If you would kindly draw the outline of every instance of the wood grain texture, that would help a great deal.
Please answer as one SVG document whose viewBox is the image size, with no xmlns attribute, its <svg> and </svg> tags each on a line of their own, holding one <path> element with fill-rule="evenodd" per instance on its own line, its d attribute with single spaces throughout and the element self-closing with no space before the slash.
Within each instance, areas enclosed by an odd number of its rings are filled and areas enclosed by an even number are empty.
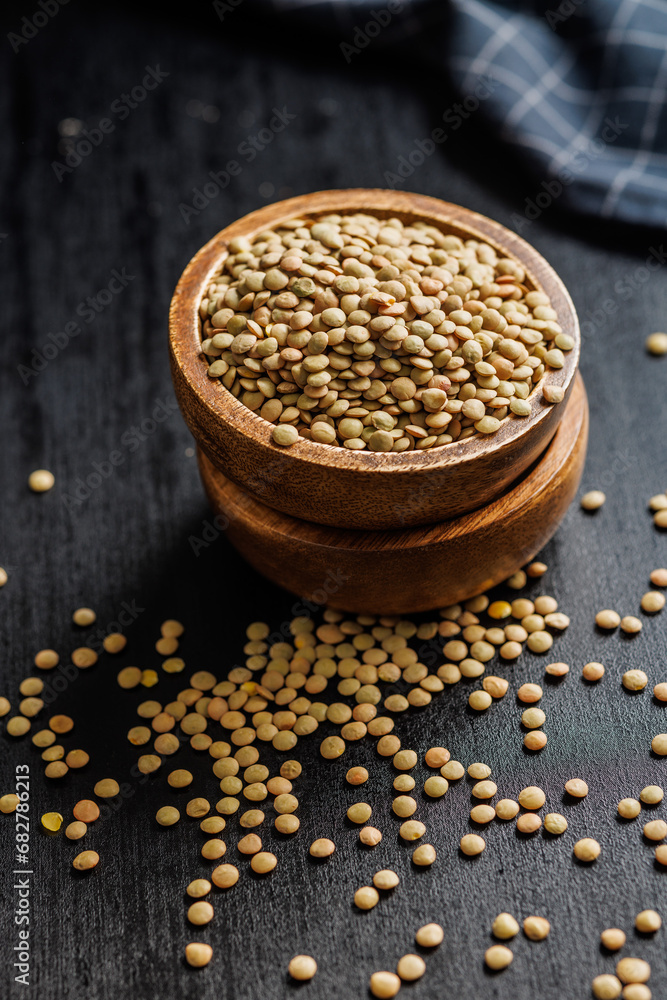
<svg viewBox="0 0 667 1000">
<path fill-rule="evenodd" d="M 256 569 L 297 595 L 344 610 L 377 614 L 402 615 L 450 605 L 487 590 L 526 564 L 554 534 L 578 488 L 584 464 L 588 434 L 588 407 L 583 381 L 579 375 L 557 431 L 546 451 L 531 469 L 497 499 L 474 512 L 430 526 L 389 531 L 353 531 L 317 525 L 274 511 L 221 475 L 202 451 L 199 455 L 200 471 L 209 500 L 216 514 L 225 519 L 230 540 Z"/>
<path fill-rule="evenodd" d="M 199 445 L 227 478 L 261 496 L 267 506 L 302 519 L 346 528 L 391 528 L 432 523 L 481 507 L 504 491 L 543 452 L 561 419 L 579 361 L 579 325 L 569 294 L 551 266 L 531 245 L 504 227 L 468 209 L 419 194 L 368 189 L 317 192 L 274 204 L 243 217 L 217 234 L 191 259 L 176 288 L 170 309 L 170 344 L 173 382 L 185 420 Z M 382 218 L 399 217 L 405 222 L 424 221 L 460 237 L 487 240 L 503 255 L 517 259 L 526 269 L 526 285 L 547 292 L 564 331 L 576 341 L 561 370 L 548 370 L 532 392 L 532 412 L 527 418 L 506 417 L 496 433 L 433 449 L 379 455 L 368 451 L 356 452 L 301 439 L 287 450 L 272 443 L 272 425 L 248 409 L 216 379 L 210 379 L 201 352 L 199 304 L 212 275 L 218 272 L 227 254 L 228 242 L 237 236 L 249 236 L 294 217 L 318 217 L 325 213 L 367 211 Z M 556 406 L 545 403 L 541 395 L 544 384 L 563 387 L 566 400 Z"/>
<path fill-rule="evenodd" d="M 63 742 L 91 753 L 89 766 L 47 783 L 37 748 L 0 733 L 0 794 L 11 791 L 17 765 L 31 766 L 32 974 L 28 989 L 14 983 L 14 819 L 0 815 L 0 996 L 6 1000 L 368 1000 L 368 977 L 413 949 L 415 929 L 437 919 L 446 932 L 421 981 L 401 989 L 399 1000 L 589 1000 L 592 977 L 614 969 L 614 958 L 598 948 L 601 929 L 616 924 L 629 934 L 626 950 L 651 962 L 654 1000 L 667 997 L 665 931 L 647 939 L 633 932 L 634 914 L 651 905 L 666 914 L 667 869 L 659 869 L 641 831 L 643 816 L 667 818 L 666 802 L 629 824 L 616 819 L 616 802 L 651 783 L 667 787 L 667 763 L 646 751 L 652 735 L 667 730 L 667 707 L 651 698 L 651 685 L 667 679 L 667 612 L 651 617 L 638 612 L 651 568 L 667 565 L 667 533 L 655 531 L 645 501 L 666 487 L 667 360 L 643 352 L 644 335 L 664 328 L 667 267 L 643 271 L 650 247 L 667 246 L 665 236 L 567 218 L 558 201 L 528 225 L 523 210 L 541 187 L 490 141 L 480 107 L 416 170 L 405 186 L 467 206 L 522 232 L 556 268 L 572 295 L 584 332 L 581 366 L 591 409 L 590 440 L 581 490 L 602 488 L 608 503 L 592 515 L 571 504 L 560 529 L 540 554 L 549 572 L 526 586 L 526 597 L 553 594 L 572 623 L 544 658 L 526 652 L 511 665 L 493 661 L 486 669 L 509 679 L 509 694 L 480 716 L 466 705 L 475 681 L 464 681 L 395 720 L 402 743 L 419 753 L 416 800 L 438 858 L 432 872 L 416 871 L 391 809 L 393 765 L 363 739 L 337 761 L 322 762 L 315 737 L 303 742 L 298 834 L 289 841 L 275 833 L 269 809 L 261 837 L 280 862 L 269 881 L 254 879 L 237 851 L 238 822 L 224 830 L 229 859 L 243 874 L 232 892 L 212 892 L 215 919 L 196 931 L 186 921 L 185 885 L 212 869 L 200 856 L 203 834 L 189 817 L 167 831 L 155 824 L 156 809 L 202 794 L 214 802 L 221 795 L 207 756 L 182 750 L 146 781 L 132 771 L 140 750 L 125 739 L 141 700 L 172 701 L 198 668 L 222 671 L 244 662 L 245 625 L 262 617 L 278 635 L 292 616 L 313 610 L 249 566 L 216 526 L 197 471 L 193 443 L 173 396 L 165 332 L 170 297 L 187 261 L 215 232 L 268 200 L 329 187 L 382 187 L 385 174 L 461 100 L 443 77 L 409 55 L 407 39 L 397 67 L 377 38 L 347 65 L 337 45 L 353 39 L 341 29 L 317 40 L 257 16 L 256 0 L 244 0 L 220 24 L 210 3 L 179 14 L 122 1 L 113 5 L 70 2 L 15 55 L 5 37 L 0 70 L 0 234 L 0 296 L 3 306 L 0 477 L 0 563 L 10 575 L 0 594 L 0 693 L 15 703 L 36 651 L 51 645 L 67 667 L 71 651 L 117 620 L 124 602 L 138 615 L 126 628 L 128 646 L 57 690 L 35 728 L 56 712 L 71 713 L 76 726 Z M 456 847 L 470 827 L 471 781 L 466 777 L 437 802 L 423 797 L 423 753 L 441 743 L 461 762 L 488 761 L 501 795 L 515 797 L 524 786 L 537 783 L 570 824 L 562 838 L 520 836 L 513 824 L 491 823 L 483 856 L 467 860 Z M 70 861 L 81 845 L 40 833 L 39 817 L 54 808 L 65 814 L 105 776 L 129 786 L 110 818 L 90 830 L 87 842 L 102 858 L 90 877 L 74 874 Z M 148 64 L 171 75 L 59 184 L 50 163 L 63 160 L 57 123 L 74 115 L 93 129 L 116 98 L 139 84 Z M 187 224 L 178 210 L 270 119 L 276 105 L 298 116 Z M 553 933 L 537 945 L 517 935 L 512 966 L 497 976 L 483 968 L 492 920 L 500 911 L 548 916 Z M 525 752 L 516 688 L 528 681 L 542 683 L 549 743 L 539 756 Z M 165 616 L 183 620 L 183 674 L 167 676 L 154 646 Z M 385 867 L 394 867 L 402 883 L 368 914 L 354 910 L 352 894 Z M 80 334 L 26 385 L 17 371 L 73 319 L 81 324 Z M 363 850 L 344 812 L 363 796 L 384 840 L 374 851 Z M 134 280 L 88 324 L 76 310 L 124 267 Z M 605 606 L 642 617 L 639 636 L 597 633 L 592 619 Z M 158 686 L 123 693 L 115 674 L 129 664 L 158 670 Z M 317 957 L 319 974 L 303 988 L 289 982 L 286 963 L 299 951 Z M 193 937 L 211 943 L 216 956 L 207 971 L 190 970 L 182 951 Z M 116 450 L 122 463 L 79 502 L 63 503 Z M 599 839 L 603 854 L 589 869 L 573 862 L 572 845 L 582 835 Z M 43 466 L 55 472 L 55 489 L 38 497 L 26 488 L 28 473 Z M 324 835 L 336 841 L 336 855 L 319 865 L 307 853 L 311 841 Z M 649 688 L 631 696 L 619 682 L 626 669 L 646 670 Z M 590 784 L 586 801 L 566 801 L 562 785 L 576 775 Z M 164 773 L 178 766 L 193 771 L 192 790 L 171 789 Z M 580 669 L 590 659 L 604 661 L 607 673 L 598 685 L 585 684 Z M 185 111 L 190 100 L 217 106 L 221 118 L 212 124 Z M 98 611 L 93 631 L 72 625 L 71 612 L 83 604 Z M 570 663 L 570 674 L 560 683 L 545 681 L 544 665 L 552 659 Z M 351 763 L 369 768 L 363 795 L 344 780 Z M 16 3 L 6 30 L 16 31 L 39 7 Z M 415 645 L 430 671 L 440 662 L 441 650 L 429 642 Z M 168 420 L 144 425 L 159 401 L 172 408 Z M 280 756 L 266 751 L 266 764 L 275 774 Z M 438 60 L 443 50 L 434 31 L 431 41 Z"/>
</svg>

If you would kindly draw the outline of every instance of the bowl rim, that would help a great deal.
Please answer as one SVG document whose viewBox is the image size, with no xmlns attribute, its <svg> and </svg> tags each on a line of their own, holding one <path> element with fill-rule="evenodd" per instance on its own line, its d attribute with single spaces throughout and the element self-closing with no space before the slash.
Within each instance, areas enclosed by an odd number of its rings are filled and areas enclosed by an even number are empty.
<svg viewBox="0 0 667 1000">
<path fill-rule="evenodd" d="M 579 363 L 581 340 L 577 315 L 569 293 L 555 270 L 533 246 L 503 225 L 467 208 L 417 193 L 380 189 L 355 188 L 319 191 L 276 202 L 240 217 L 213 236 L 190 260 L 181 275 L 173 295 L 169 313 L 169 337 L 172 356 L 188 386 L 213 419 L 226 424 L 261 447 L 288 455 L 296 461 L 340 470 L 341 466 L 356 472 L 420 472 L 462 465 L 482 456 L 510 451 L 558 406 L 561 418 Z M 228 242 L 236 236 L 251 236 L 294 217 L 361 212 L 380 217 L 406 217 L 437 226 L 456 235 L 483 240 L 525 267 L 529 285 L 548 294 L 563 329 L 576 341 L 572 350 L 566 352 L 563 368 L 547 370 L 531 392 L 533 406 L 529 417 L 505 416 L 495 434 L 474 436 L 429 449 L 380 454 L 366 450 L 357 451 L 301 438 L 287 449 L 276 445 L 271 438 L 274 425 L 244 405 L 217 379 L 210 379 L 201 350 L 201 322 L 198 308 L 204 291 L 228 254 Z M 546 403 L 541 392 L 545 384 L 563 388 L 564 400 L 557 404 Z"/>
</svg>

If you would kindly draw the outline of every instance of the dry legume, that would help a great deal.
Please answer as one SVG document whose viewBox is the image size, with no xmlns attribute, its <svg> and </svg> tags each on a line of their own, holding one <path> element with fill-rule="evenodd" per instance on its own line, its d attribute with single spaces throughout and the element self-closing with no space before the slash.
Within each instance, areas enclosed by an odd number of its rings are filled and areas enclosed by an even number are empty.
<svg viewBox="0 0 667 1000">
<path fill-rule="evenodd" d="M 524 270 L 518 263 L 498 257 L 496 250 L 486 243 L 469 244 L 420 222 L 410 226 L 360 213 L 284 223 L 273 232 L 235 240 L 219 274 L 213 276 L 201 304 L 202 344 L 210 378 L 221 378 L 225 388 L 273 425 L 273 441 L 287 447 L 301 436 L 325 444 L 383 452 L 438 446 L 476 434 L 494 433 L 508 413 L 519 419 L 531 413 L 531 390 L 547 367 L 561 368 L 575 341 L 563 334 L 544 294 L 526 291 Z M 559 400 L 558 387 L 546 387 L 545 399 Z"/>
</svg>

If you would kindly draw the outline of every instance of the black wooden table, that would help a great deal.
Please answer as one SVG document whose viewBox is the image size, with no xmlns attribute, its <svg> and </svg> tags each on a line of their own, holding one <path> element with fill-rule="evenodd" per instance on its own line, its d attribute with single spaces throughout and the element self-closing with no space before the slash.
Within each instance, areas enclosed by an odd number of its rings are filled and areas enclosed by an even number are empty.
<svg viewBox="0 0 667 1000">
<path fill-rule="evenodd" d="M 243 660 L 244 624 L 262 618 L 277 628 L 289 618 L 295 599 L 255 575 L 211 526 L 189 435 L 175 405 L 167 363 L 166 322 L 171 292 L 185 263 L 204 241 L 237 216 L 277 198 L 328 187 L 381 186 L 457 100 L 441 78 L 371 49 L 347 65 L 337 43 L 280 31 L 247 3 L 219 20 L 211 6 L 173 21 L 131 5 L 106 14 L 81 4 L 64 6 L 33 31 L 20 20 L 40 8 L 13 9 L 5 31 L 26 35 L 3 43 L 0 276 L 2 309 L 0 560 L 10 577 L 1 593 L 2 693 L 15 702 L 36 650 L 53 646 L 68 664 L 70 650 L 120 625 L 129 639 L 125 652 L 56 682 L 52 709 L 73 715 L 77 728 L 65 741 L 92 754 L 87 769 L 48 783 L 30 740 L 2 738 L 0 793 L 12 791 L 17 766 L 28 765 L 30 777 L 30 875 L 19 874 L 13 816 L 0 816 L 2 997 L 38 994 L 45 1000 L 177 997 L 272 1000 L 299 992 L 315 1000 L 364 997 L 371 971 L 395 967 L 422 922 L 441 921 L 446 935 L 420 982 L 403 990 L 412 997 L 587 998 L 594 974 L 613 970 L 614 959 L 600 952 L 599 933 L 607 925 L 626 928 L 629 953 L 652 962 L 654 997 L 667 996 L 664 933 L 639 941 L 633 916 L 644 907 L 666 910 L 667 870 L 656 865 L 640 824 L 618 821 L 615 802 L 650 783 L 667 784 L 667 762 L 651 756 L 650 738 L 667 727 L 666 708 L 651 698 L 652 684 L 667 678 L 664 615 L 648 621 L 637 638 L 596 634 L 592 616 L 602 606 L 636 614 L 651 569 L 667 563 L 667 539 L 652 526 L 646 499 L 666 488 L 667 363 L 644 353 L 645 334 L 666 327 L 667 261 L 659 232 L 613 230 L 560 216 L 558 202 L 529 222 L 525 204 L 540 190 L 486 133 L 480 114 L 469 119 L 406 178 L 404 187 L 461 203 L 522 231 L 557 269 L 572 293 L 585 332 L 582 365 L 591 404 L 591 437 L 584 487 L 605 489 L 608 504 L 592 517 L 574 507 L 543 556 L 550 570 L 528 593 L 553 592 L 573 623 L 552 651 L 573 668 L 563 684 L 544 684 L 549 746 L 537 757 L 523 751 L 519 706 L 510 695 L 485 716 L 473 718 L 465 704 L 470 685 L 462 684 L 398 722 L 403 743 L 420 751 L 442 743 L 462 762 L 488 761 L 504 796 L 535 782 L 547 791 L 549 809 L 565 812 L 571 826 L 562 838 L 520 838 L 512 823 L 489 828 L 484 856 L 466 860 L 456 846 L 469 827 L 470 787 L 452 787 L 443 801 L 419 803 L 439 859 L 430 871 L 415 870 L 390 811 L 392 767 L 365 741 L 331 764 L 318 757 L 319 734 L 299 745 L 301 831 L 289 841 L 274 832 L 269 812 L 263 841 L 281 860 L 268 880 L 246 874 L 229 894 L 216 893 L 214 923 L 195 931 L 186 923 L 184 885 L 210 867 L 198 857 L 203 837 L 193 820 L 164 831 L 152 819 L 158 806 L 190 798 L 167 787 L 164 770 L 147 781 L 131 770 L 137 753 L 123 737 L 143 696 L 169 701 L 194 669 L 226 670 Z M 123 783 L 123 796 L 80 845 L 39 832 L 40 814 L 59 808 L 64 814 L 105 775 Z M 492 920 L 500 910 L 548 916 L 552 935 L 539 945 L 517 937 L 513 967 L 495 977 L 482 966 Z M 166 616 L 183 620 L 186 674 L 161 680 L 151 692 L 122 692 L 114 681 L 119 666 L 160 667 L 154 644 Z M 29 991 L 14 981 L 19 878 L 30 881 Z M 352 893 L 381 867 L 395 867 L 402 885 L 368 914 L 353 908 Z M 360 796 L 369 800 L 385 839 L 375 851 L 362 850 L 344 812 Z M 185 749 L 173 762 L 195 771 L 194 793 L 217 798 L 208 757 Z M 302 989 L 287 982 L 286 963 L 299 951 L 315 955 L 321 971 Z M 212 942 L 215 960 L 201 973 L 185 967 L 182 948 L 192 938 Z M 513 684 L 542 678 L 544 661 L 528 654 L 503 670 Z M 590 868 L 573 862 L 572 845 L 588 834 L 602 843 L 602 857 Z M 71 859 L 83 846 L 98 849 L 102 863 L 86 877 L 73 874 Z M 620 675 L 631 666 L 647 670 L 650 688 L 632 697 L 621 688 Z M 26 478 L 35 467 L 53 470 L 57 486 L 45 496 L 29 492 Z M 318 836 L 332 836 L 339 849 L 326 864 L 312 862 L 306 848 Z M 350 763 L 366 764 L 372 775 L 361 796 L 343 782 Z M 563 801 L 563 783 L 572 776 L 584 777 L 592 791 L 584 802 Z M 597 687 L 581 681 L 581 666 L 592 659 L 604 661 L 608 673 Z M 81 631 L 71 624 L 72 609 L 84 604 L 97 609 L 97 625 Z M 237 861 L 232 821 L 227 861 Z"/>
</svg>

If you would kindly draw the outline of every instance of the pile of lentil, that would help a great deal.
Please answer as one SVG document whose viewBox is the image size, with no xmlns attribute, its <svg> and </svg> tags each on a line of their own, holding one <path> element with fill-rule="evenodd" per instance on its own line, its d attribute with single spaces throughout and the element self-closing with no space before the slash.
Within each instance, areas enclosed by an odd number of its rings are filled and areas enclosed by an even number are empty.
<svg viewBox="0 0 667 1000">
<path fill-rule="evenodd" d="M 394 724 L 403 711 L 424 708 L 438 695 L 465 679 L 475 683 L 467 704 L 479 716 L 507 694 L 511 681 L 487 670 L 494 659 L 509 665 L 525 650 L 543 657 L 570 622 L 553 597 L 544 593 L 534 598 L 492 599 L 485 594 L 443 609 L 430 621 L 414 622 L 389 616 L 347 615 L 327 608 L 318 621 L 308 616 L 293 618 L 277 639 L 266 622 L 254 622 L 246 629 L 245 665 L 231 668 L 222 679 L 208 670 L 198 669 L 172 700 L 142 700 L 136 706 L 139 723 L 130 727 L 126 739 L 142 750 L 135 765 L 139 774 L 156 774 L 188 741 L 192 750 L 212 757 L 212 774 L 223 796 L 213 803 L 207 795 L 195 794 L 184 806 L 185 815 L 198 823 L 205 837 L 199 861 L 212 866 L 206 877 L 194 877 L 187 886 L 187 919 L 194 928 L 211 924 L 216 912 L 208 898 L 215 888 L 225 893 L 239 882 L 245 862 L 254 874 L 269 878 L 280 858 L 264 848 L 260 834 L 270 796 L 276 831 L 291 838 L 300 831 L 298 781 L 303 765 L 292 755 L 276 767 L 275 754 L 295 754 L 300 741 L 324 726 L 328 734 L 320 742 L 320 756 L 336 761 L 367 736 L 375 738 L 377 754 L 393 761 L 392 812 L 415 869 L 429 869 L 438 861 L 435 847 L 426 841 L 430 807 L 468 776 L 471 782 L 470 829 L 452 839 L 463 858 L 483 855 L 492 822 L 515 822 L 520 838 L 529 842 L 542 827 L 553 839 L 566 833 L 577 817 L 549 810 L 546 793 L 537 785 L 527 785 L 514 798 L 502 796 L 486 762 L 460 763 L 444 746 L 432 746 L 423 755 L 403 746 Z M 42 829 L 55 836 L 64 825 L 66 841 L 91 838 L 106 800 L 115 801 L 122 791 L 116 778 L 104 776 L 93 782 L 90 796 L 71 806 L 71 821 L 54 808 L 41 816 Z M 116 679 L 123 690 L 150 689 L 186 669 L 186 661 L 178 653 L 184 626 L 174 618 L 163 621 L 155 646 L 162 669 L 125 666 Z M 91 763 L 86 750 L 64 746 L 76 723 L 61 712 L 31 736 L 45 763 L 44 776 L 53 782 Z M 661 786 L 650 784 L 617 802 L 617 814 L 630 828 L 645 808 L 652 814 L 639 827 L 658 867 L 667 865 L 667 823 L 653 812 L 665 799 Z M 650 966 L 641 958 L 621 957 L 614 974 L 602 971 L 590 984 L 594 996 L 650 1000 Z M 546 692 L 532 680 L 516 688 L 524 746 L 536 754 L 547 745 L 547 713 L 538 705 Z M 6 733 L 16 739 L 27 735 L 47 704 L 43 678 L 29 675 L 19 684 L 19 711 L 7 719 Z M 419 980 L 428 968 L 422 956 L 408 953 L 397 959 L 396 970 L 371 972 L 368 987 L 375 997 L 395 997 L 404 982 Z M 395 870 L 383 866 L 352 894 L 355 909 L 366 912 L 386 904 L 402 882 Z M 372 853 L 383 841 L 383 831 L 372 824 L 374 805 L 360 799 L 347 807 L 348 830 Z M 590 624 L 606 635 L 618 628 L 631 637 L 641 632 L 642 619 L 604 608 Z M 664 609 L 667 568 L 650 572 L 653 589 L 640 596 L 638 610 L 650 619 Z M 600 843 L 579 823 L 571 841 L 573 858 L 582 865 L 594 865 L 603 852 Z M 547 566 L 537 560 L 505 581 L 506 591 L 518 591 L 547 572 Z M 485 964 L 496 973 L 509 967 L 515 957 L 507 944 L 492 944 L 484 953 Z M 296 981 L 307 981 L 317 974 L 317 959 L 307 954 L 296 954 L 286 972 Z M 214 957 L 211 944 L 193 940 L 185 946 L 185 960 L 193 969 L 205 967 Z M 573 804 L 597 793 L 581 777 L 564 780 L 565 801 Z M 659 912 L 649 907 L 635 917 L 635 928 L 643 935 L 658 933 L 663 923 Z M 642 669 L 624 671 L 620 689 L 631 695 L 645 691 L 650 679 Z M 544 940 L 551 930 L 547 917 L 532 915 L 523 920 L 524 934 L 532 941 Z M 506 943 L 520 928 L 511 914 L 501 913 L 493 923 L 492 936 Z M 446 932 L 435 922 L 419 929 L 415 939 L 422 949 L 438 947 Z M 166 773 L 166 785 L 184 793 L 196 781 L 190 769 L 181 766 Z M 77 872 L 92 872 L 102 859 L 91 846 L 75 854 L 71 862 Z M 337 852 L 333 838 L 320 836 L 306 850 L 323 864 Z M 85 645 L 72 650 L 71 662 L 82 671 L 95 666 L 99 654 Z M 351 762 L 344 778 L 352 790 L 368 784 L 369 769 Z M 57 667 L 60 657 L 54 649 L 41 649 L 33 659 L 41 675 Z M 613 953 L 625 946 L 625 933 L 616 927 L 602 931 L 602 947 Z M 181 821 L 181 810 L 173 804 L 159 807 L 154 822 L 171 828 Z M 601 516 L 605 495 L 594 489 L 580 498 L 587 515 Z M 111 631 L 102 642 L 103 653 L 115 655 L 125 650 L 126 637 Z M 605 677 L 605 665 L 591 660 L 582 669 L 583 681 L 595 685 Z M 544 662 L 545 677 L 562 681 L 571 672 L 567 662 Z M 10 793 L 0 796 L 0 814 L 22 810 L 21 795 Z M 94 610 L 82 606 L 72 614 L 74 625 L 84 628 L 97 620 Z M 659 758 L 667 757 L 667 733 L 657 733 L 646 748 Z M 435 649 L 445 660 L 431 671 L 419 656 Z M 667 702 L 667 681 L 653 686 L 656 701 Z M 236 842 L 237 865 L 225 860 L 231 835 Z M 0 696 L 0 716 L 10 716 L 10 699 Z M 651 499 L 651 509 L 661 509 L 663 494 Z M 271 744 L 264 763 L 259 750 Z"/>
<path fill-rule="evenodd" d="M 532 287 L 523 267 L 485 242 L 457 237 L 421 221 L 406 226 L 399 218 L 381 219 L 368 214 L 330 215 L 317 219 L 292 219 L 252 237 L 233 237 L 221 272 L 212 278 L 200 305 L 203 353 L 209 363 L 208 372 L 246 406 L 274 425 L 273 442 L 288 447 L 301 438 L 349 449 L 394 452 L 436 447 L 498 430 L 505 416 L 528 417 L 535 403 L 532 391 L 548 369 L 560 369 L 575 340 L 563 331 L 546 293 Z M 562 388 L 545 384 L 542 399 L 553 404 L 563 400 Z"/>
<path fill-rule="evenodd" d="M 281 860 L 264 846 L 260 835 L 271 799 L 274 828 L 290 838 L 300 831 L 298 781 L 303 767 L 295 756 L 300 741 L 324 726 L 328 734 L 320 742 L 320 756 L 330 761 L 352 753 L 359 740 L 373 737 L 378 755 L 393 761 L 392 812 L 415 869 L 428 869 L 437 862 L 437 851 L 426 839 L 431 806 L 470 778 L 470 831 L 456 831 L 451 846 L 469 859 L 484 854 L 490 824 L 514 822 L 520 837 L 529 842 L 542 827 L 553 839 L 569 831 L 568 820 L 558 811 L 548 811 L 547 796 L 538 785 L 525 786 L 514 798 L 503 796 L 486 762 L 460 763 L 444 746 L 433 746 L 421 755 L 403 744 L 395 730 L 397 718 L 407 710 L 425 708 L 433 698 L 465 679 L 474 682 L 467 704 L 480 715 L 508 693 L 511 681 L 488 671 L 492 659 L 510 665 L 525 649 L 542 658 L 546 677 L 565 679 L 570 665 L 544 657 L 569 622 L 552 596 L 543 594 L 534 598 L 492 599 L 485 594 L 446 608 L 420 624 L 394 617 L 348 616 L 328 608 L 317 621 L 307 615 L 290 620 L 287 638 L 275 638 L 266 622 L 255 622 L 246 627 L 245 666 L 234 666 L 220 678 L 209 670 L 197 669 L 171 700 L 141 700 L 135 705 L 139 721 L 126 732 L 129 742 L 141 750 L 136 764 L 139 774 L 156 774 L 188 742 L 192 750 L 210 755 L 212 775 L 223 797 L 190 791 L 195 775 L 185 766 L 168 770 L 165 784 L 190 795 L 182 810 L 205 834 L 199 861 L 212 869 L 193 878 L 186 887 L 188 923 L 202 928 L 214 921 L 215 909 L 209 898 L 215 889 L 227 894 L 243 876 L 244 867 L 267 879 Z M 129 692 L 153 688 L 187 669 L 178 649 L 185 627 L 174 618 L 163 621 L 154 649 L 162 658 L 161 670 L 126 665 L 117 673 L 118 686 Z M 66 841 L 91 839 L 104 802 L 119 797 L 120 785 L 113 777 L 103 777 L 92 783 L 91 793 L 71 806 L 72 820 L 64 820 L 65 806 L 42 815 L 43 829 L 54 835 L 64 826 Z M 90 763 L 88 752 L 54 743 L 57 736 L 66 739 L 75 727 L 73 718 L 59 713 L 31 737 L 46 763 L 45 776 L 53 780 Z M 625 995 L 649 1000 L 647 962 L 622 957 L 615 976 L 602 972 L 591 985 L 596 997 Z M 538 753 L 547 743 L 542 685 L 529 681 L 516 689 L 525 748 Z M 397 959 L 396 971 L 372 971 L 368 986 L 375 997 L 395 997 L 403 983 L 418 980 L 428 969 L 422 956 L 408 953 Z M 29 676 L 20 683 L 19 713 L 8 720 L 6 732 L 16 738 L 26 734 L 44 707 L 42 678 Z M 382 867 L 354 892 L 351 902 L 362 912 L 385 906 L 402 881 L 392 868 Z M 374 805 L 360 799 L 347 806 L 348 831 L 371 853 L 383 842 L 383 831 L 372 824 Z M 663 801 L 663 788 L 649 785 L 617 803 L 619 816 L 630 821 Z M 667 823 L 653 814 L 641 828 L 659 866 L 667 865 Z M 580 864 L 593 865 L 601 854 L 601 845 L 580 824 L 572 839 L 572 855 Z M 547 573 L 546 564 L 534 562 L 505 581 L 508 591 L 518 591 Z M 185 946 L 185 961 L 194 968 L 204 968 L 214 957 L 212 944 L 193 940 Z M 298 982 L 314 978 L 318 961 L 308 954 L 296 954 L 285 971 Z M 483 955 L 488 967 L 497 972 L 508 967 L 515 957 L 507 944 L 492 944 Z M 302 848 L 323 864 L 337 852 L 332 836 L 321 836 Z M 532 915 L 523 920 L 524 933 L 532 942 L 544 939 L 551 929 L 547 917 Z M 505 912 L 493 922 L 493 937 L 505 942 L 520 930 L 515 918 Z M 564 781 L 564 793 L 573 803 L 597 791 L 576 775 Z M 423 948 L 438 947 L 445 931 L 435 922 L 419 929 L 416 942 Z M 71 863 L 78 872 L 90 872 L 102 861 L 92 846 L 75 854 Z M 623 673 L 621 690 L 638 693 L 648 685 L 646 673 L 636 670 Z M 372 775 L 352 759 L 345 780 L 353 790 L 367 784 Z M 177 805 L 163 805 L 153 819 L 162 827 L 175 827 L 182 818 Z M 660 915 L 649 908 L 638 915 L 636 927 L 647 934 L 660 930 Z M 72 662 L 84 671 L 97 663 L 95 651 L 80 646 L 71 653 Z M 60 658 L 54 650 L 42 649 L 34 657 L 40 674 L 54 669 Z M 116 655 L 125 649 L 126 637 L 112 632 L 103 640 L 104 653 Z M 607 631 L 626 620 L 607 610 L 590 623 Z M 599 681 L 605 673 L 602 664 L 587 663 L 582 672 L 585 681 Z M 19 795 L 0 796 L 0 812 L 11 813 L 21 806 Z M 649 747 L 657 756 L 667 756 L 667 734 L 656 734 Z M 92 608 L 78 608 L 72 618 L 81 627 L 96 620 Z M 443 662 L 431 670 L 419 659 L 424 650 L 440 652 Z M 667 587 L 667 570 L 658 569 L 649 574 L 653 586 Z M 661 611 L 661 602 L 640 600 L 644 615 Z M 658 701 L 667 701 L 667 683 L 659 682 L 652 689 Z M 609 950 L 622 932 L 607 932 L 602 938 Z M 226 858 L 230 841 L 236 841 L 236 865 Z M 627 991 L 639 974 L 645 993 Z M 10 714 L 10 701 L 1 698 L 0 715 Z M 275 752 L 287 757 L 276 767 Z M 272 747 L 262 762 L 262 747 Z"/>
</svg>

